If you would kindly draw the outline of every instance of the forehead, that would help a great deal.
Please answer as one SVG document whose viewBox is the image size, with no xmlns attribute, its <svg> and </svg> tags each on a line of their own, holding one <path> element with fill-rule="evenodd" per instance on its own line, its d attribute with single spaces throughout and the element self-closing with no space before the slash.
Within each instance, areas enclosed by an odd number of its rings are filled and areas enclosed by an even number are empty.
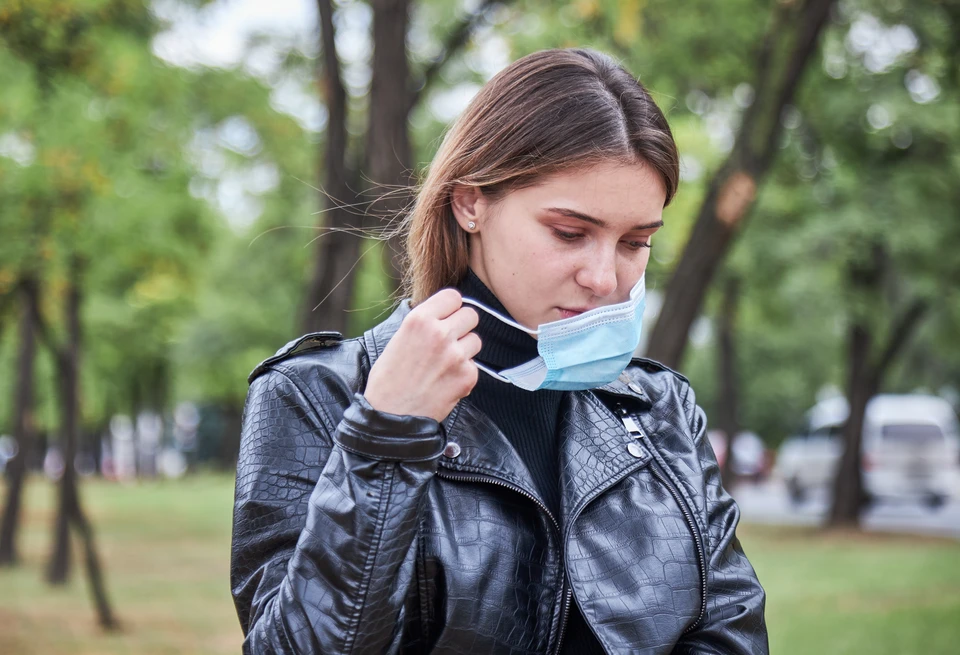
<svg viewBox="0 0 960 655">
<path fill-rule="evenodd" d="M 522 201 L 531 205 L 530 209 L 544 209 L 550 207 L 563 207 L 599 218 L 606 222 L 621 223 L 652 222 L 660 218 L 666 198 L 666 189 L 661 177 L 654 167 L 645 162 L 626 164 L 611 162 L 561 172 L 543 177 L 535 185 L 518 191 Z"/>
</svg>

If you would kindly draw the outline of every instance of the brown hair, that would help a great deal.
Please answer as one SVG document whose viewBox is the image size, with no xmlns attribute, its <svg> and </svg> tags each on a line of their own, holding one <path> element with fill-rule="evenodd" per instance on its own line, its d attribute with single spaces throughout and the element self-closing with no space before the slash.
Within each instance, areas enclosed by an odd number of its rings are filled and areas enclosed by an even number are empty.
<svg viewBox="0 0 960 655">
<path fill-rule="evenodd" d="M 661 175 L 666 191 L 666 205 L 675 195 L 679 177 L 679 156 L 667 121 L 643 85 L 608 55 L 587 49 L 555 49 L 536 52 L 518 60 L 493 77 L 479 92 L 446 135 L 419 190 L 411 213 L 406 217 L 407 249 L 405 292 L 415 305 L 444 287 L 457 284 L 466 273 L 468 262 L 468 237 L 455 220 L 451 206 L 451 192 L 456 185 L 476 186 L 495 202 L 509 191 L 535 184 L 539 177 L 609 159 L 648 163 Z"/>
</svg>

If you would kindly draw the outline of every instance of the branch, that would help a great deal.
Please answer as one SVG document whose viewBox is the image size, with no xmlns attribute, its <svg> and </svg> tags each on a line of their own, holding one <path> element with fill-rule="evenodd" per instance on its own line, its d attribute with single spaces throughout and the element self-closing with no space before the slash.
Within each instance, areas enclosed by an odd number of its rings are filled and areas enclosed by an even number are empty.
<svg viewBox="0 0 960 655">
<path fill-rule="evenodd" d="M 757 63 L 754 90 L 754 100 L 744 113 L 741 121 L 736 150 L 748 150 L 751 142 L 751 136 L 746 133 L 746 128 L 753 125 L 764 103 L 768 87 L 772 83 L 770 75 L 774 44 L 784 37 L 783 29 L 789 23 L 788 18 L 791 13 L 787 4 L 780 2 L 774 9 L 770 24 L 763 37 L 757 56 Z"/>
<path fill-rule="evenodd" d="M 777 149 L 777 136 L 780 130 L 780 113 L 784 107 L 792 101 L 803 73 L 807 67 L 808 61 L 816 48 L 820 36 L 829 18 L 831 8 L 836 0 L 808 0 L 803 11 L 804 22 L 798 29 L 798 35 L 783 75 L 783 83 L 779 90 L 775 104 L 776 112 L 770 125 L 770 133 L 767 138 L 764 149 L 759 159 L 759 166 L 765 167 Z"/>
<path fill-rule="evenodd" d="M 887 344 L 879 358 L 873 370 L 873 379 L 878 387 L 892 362 L 908 340 L 912 332 L 930 306 L 926 300 L 917 298 L 899 318 L 895 324 Z"/>
<path fill-rule="evenodd" d="M 458 23 L 449 34 L 440 52 L 427 66 L 408 98 L 407 115 L 411 112 L 435 81 L 442 69 L 451 58 L 466 45 L 480 21 L 485 17 L 488 10 L 495 5 L 499 4 L 503 5 L 508 4 L 510 0 L 483 0 L 477 9 Z"/>
<path fill-rule="evenodd" d="M 50 331 L 47 324 L 42 315 L 38 305 L 35 310 L 36 329 L 41 341 L 45 344 L 57 362 L 58 370 L 63 370 L 63 367 L 68 365 L 65 351 L 57 342 Z"/>
<path fill-rule="evenodd" d="M 318 78 L 325 86 L 328 117 L 324 158 L 321 169 L 326 172 L 326 179 L 320 185 L 326 188 L 327 194 L 334 193 L 334 202 L 350 202 L 342 196 L 344 186 L 352 187 L 355 181 L 353 173 L 357 168 L 348 165 L 347 124 L 347 94 L 341 77 L 341 66 L 335 44 L 335 31 L 331 0 L 317 0 L 320 19 L 320 26 L 323 55 L 323 72 L 318 74 Z"/>
<path fill-rule="evenodd" d="M 347 92 L 343 85 L 343 79 L 340 74 L 340 59 L 337 55 L 336 34 L 333 25 L 333 6 L 329 0 L 317 0 L 317 8 L 320 14 L 320 38 L 323 49 L 323 74 L 317 76 L 326 86 L 326 99 L 328 119 L 327 138 L 334 143 L 327 145 L 327 150 L 340 151 L 346 152 Z"/>
<path fill-rule="evenodd" d="M 345 97 L 345 89 L 342 82 L 340 64 L 335 45 L 335 30 L 333 22 L 333 11 L 331 0 L 317 0 L 320 24 L 323 64 L 326 74 L 326 80 L 329 86 L 328 92 L 333 95 Z"/>
</svg>

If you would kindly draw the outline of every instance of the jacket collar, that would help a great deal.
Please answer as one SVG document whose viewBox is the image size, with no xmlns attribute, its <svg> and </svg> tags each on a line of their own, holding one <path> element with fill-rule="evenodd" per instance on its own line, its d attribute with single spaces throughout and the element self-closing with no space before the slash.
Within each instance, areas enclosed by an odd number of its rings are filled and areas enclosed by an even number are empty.
<svg viewBox="0 0 960 655">
<path fill-rule="evenodd" d="M 568 392 L 562 403 L 559 425 L 561 442 L 560 455 L 561 517 L 563 523 L 586 502 L 633 471 L 649 463 L 649 454 L 638 458 L 627 449 L 634 440 L 612 408 L 621 407 L 629 414 L 638 418 L 650 408 L 651 404 L 642 375 L 636 367 L 630 366 L 617 380 L 594 390 Z M 471 404 L 468 397 L 460 401 L 442 424 L 447 440 L 459 445 L 459 452 L 455 457 L 441 456 L 440 467 L 451 471 L 492 477 L 516 487 L 546 506 L 526 466 L 508 439 L 488 417 Z M 371 368 L 410 310 L 409 300 L 404 300 L 388 319 L 366 332 L 363 337 Z"/>
</svg>

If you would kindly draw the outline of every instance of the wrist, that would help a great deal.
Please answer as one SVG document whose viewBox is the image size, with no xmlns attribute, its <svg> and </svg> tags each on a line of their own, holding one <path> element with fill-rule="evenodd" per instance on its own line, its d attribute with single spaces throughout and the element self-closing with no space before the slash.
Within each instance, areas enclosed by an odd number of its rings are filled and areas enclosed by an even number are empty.
<svg viewBox="0 0 960 655">
<path fill-rule="evenodd" d="M 435 459 L 444 446 L 442 427 L 436 420 L 425 416 L 392 414 L 372 407 L 364 395 L 356 394 L 353 402 L 346 411 L 334 439 L 345 449 L 376 459 L 417 461 Z"/>
</svg>

